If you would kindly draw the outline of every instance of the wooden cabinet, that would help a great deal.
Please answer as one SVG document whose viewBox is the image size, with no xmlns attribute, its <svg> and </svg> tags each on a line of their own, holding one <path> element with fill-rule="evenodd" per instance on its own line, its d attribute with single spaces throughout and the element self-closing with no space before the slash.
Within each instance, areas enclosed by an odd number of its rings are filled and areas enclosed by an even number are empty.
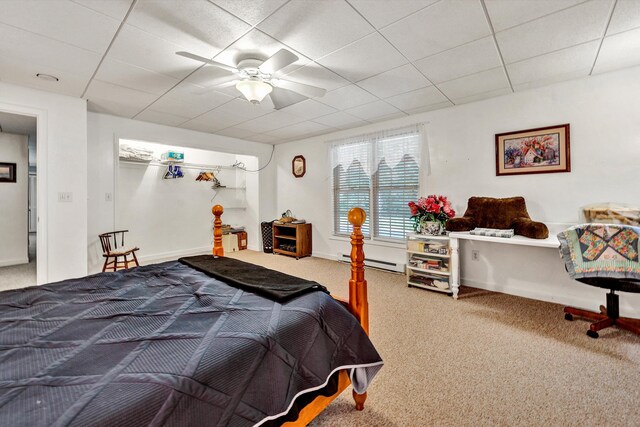
<svg viewBox="0 0 640 427">
<path fill-rule="evenodd" d="M 451 260 L 451 252 L 449 236 L 432 236 L 412 233 L 407 236 L 407 260 L 406 269 L 408 286 L 437 291 L 452 295 L 451 278 L 452 267 Z"/>
<path fill-rule="evenodd" d="M 312 228 L 310 223 L 300 224 L 281 224 L 273 223 L 273 252 L 285 255 L 294 256 L 298 259 L 312 254 Z"/>
</svg>

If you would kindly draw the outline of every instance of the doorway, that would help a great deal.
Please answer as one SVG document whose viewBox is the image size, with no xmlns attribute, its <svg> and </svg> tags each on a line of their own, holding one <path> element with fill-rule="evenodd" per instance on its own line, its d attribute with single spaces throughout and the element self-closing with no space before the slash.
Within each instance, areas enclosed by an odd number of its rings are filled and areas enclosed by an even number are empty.
<svg viewBox="0 0 640 427">
<path fill-rule="evenodd" d="M 0 246 L 0 290 L 33 286 L 37 284 L 37 165 L 37 121 L 36 117 L 10 113 L 0 112 L 0 215 L 3 219 L 0 232 L 4 240 L 4 244 Z"/>
</svg>

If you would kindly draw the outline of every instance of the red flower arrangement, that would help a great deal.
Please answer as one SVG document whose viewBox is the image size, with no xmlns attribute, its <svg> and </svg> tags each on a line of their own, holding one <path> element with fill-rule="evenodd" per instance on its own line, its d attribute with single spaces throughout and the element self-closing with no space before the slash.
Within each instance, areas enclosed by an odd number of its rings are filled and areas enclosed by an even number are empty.
<svg viewBox="0 0 640 427">
<path fill-rule="evenodd" d="M 451 208 L 451 204 L 445 196 L 430 195 L 426 197 L 421 197 L 415 202 L 412 201 L 408 203 L 410 209 L 414 230 L 418 230 L 420 223 L 427 221 L 438 221 L 444 224 L 449 218 L 453 218 L 455 215 L 455 211 Z"/>
</svg>

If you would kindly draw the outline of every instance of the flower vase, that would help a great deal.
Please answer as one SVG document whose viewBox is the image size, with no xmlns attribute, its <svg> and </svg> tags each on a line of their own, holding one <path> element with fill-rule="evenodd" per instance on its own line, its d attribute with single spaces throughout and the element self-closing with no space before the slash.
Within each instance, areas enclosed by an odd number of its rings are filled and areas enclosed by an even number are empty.
<svg viewBox="0 0 640 427">
<path fill-rule="evenodd" d="M 421 234 L 428 235 L 440 235 L 441 233 L 441 223 L 438 221 L 423 221 L 421 222 L 420 223 L 420 230 Z"/>
</svg>

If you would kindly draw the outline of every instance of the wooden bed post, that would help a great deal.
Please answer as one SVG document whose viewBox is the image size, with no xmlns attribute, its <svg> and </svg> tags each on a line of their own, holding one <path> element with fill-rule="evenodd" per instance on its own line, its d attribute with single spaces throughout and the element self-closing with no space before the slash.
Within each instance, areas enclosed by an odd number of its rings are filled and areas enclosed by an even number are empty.
<svg viewBox="0 0 640 427">
<path fill-rule="evenodd" d="M 214 239 L 214 244 L 212 252 L 214 256 L 224 256 L 224 250 L 222 244 L 222 223 L 221 216 L 223 212 L 223 207 L 220 205 L 216 205 L 212 207 L 212 212 L 215 217 L 214 222 L 214 229 L 213 233 Z"/>
<path fill-rule="evenodd" d="M 367 287 L 367 283 L 364 277 L 364 265 L 363 236 L 361 227 L 366 218 L 366 214 L 364 210 L 356 207 L 351 209 L 348 214 L 348 220 L 353 226 L 353 231 L 351 235 L 351 278 L 349 282 L 349 309 L 359 320 L 364 331 L 368 334 L 369 330 Z M 366 397 L 366 392 L 362 394 L 357 394 L 354 389 L 353 396 L 356 406 L 356 410 L 363 410 Z"/>
</svg>

